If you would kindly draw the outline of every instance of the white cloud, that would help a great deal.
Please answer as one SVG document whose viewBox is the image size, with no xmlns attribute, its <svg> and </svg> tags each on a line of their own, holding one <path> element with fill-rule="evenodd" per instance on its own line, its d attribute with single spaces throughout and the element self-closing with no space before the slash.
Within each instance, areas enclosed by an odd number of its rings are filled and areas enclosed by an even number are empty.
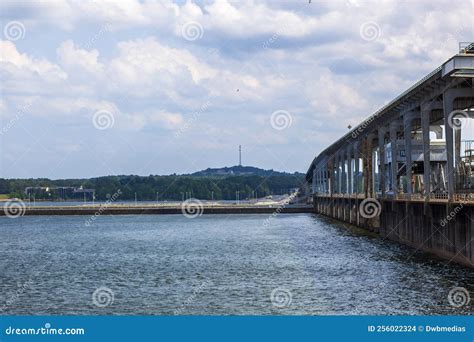
<svg viewBox="0 0 474 342">
<path fill-rule="evenodd" d="M 149 1 L 127 0 L 115 1 L 111 0 L 93 1 L 76 1 L 72 0 L 54 1 L 40 1 L 21 4 L 13 0 L 8 0 L 0 2 L 0 11 L 7 15 L 10 13 L 17 13 L 18 9 L 22 12 L 27 13 L 23 19 L 27 27 L 37 29 L 42 27 L 51 26 L 57 27 L 63 30 L 70 31 L 79 28 L 84 23 L 97 23 L 102 24 L 106 22 L 110 23 L 113 30 L 123 30 L 132 26 L 153 26 L 157 27 L 167 25 L 174 16 L 179 11 L 179 7 L 171 2 L 163 1 Z"/>
<path fill-rule="evenodd" d="M 7 105 L 5 100 L 0 98 L 0 117 L 4 118 L 5 117 L 6 117 L 8 109 L 8 105 Z"/>
<path fill-rule="evenodd" d="M 63 72 L 60 67 L 44 59 L 38 59 L 30 57 L 25 54 L 19 53 L 14 43 L 10 41 L 0 41 L 0 61 L 2 70 L 4 70 L 13 73 L 17 72 L 21 73 L 36 74 L 45 78 L 64 79 L 68 76 Z"/>
<path fill-rule="evenodd" d="M 179 113 L 175 113 L 169 112 L 165 110 L 160 110 L 156 112 L 155 112 L 150 115 L 150 121 L 153 123 L 158 123 L 164 127 L 168 129 L 175 129 L 180 127 L 183 123 L 183 116 Z"/>
<path fill-rule="evenodd" d="M 317 78 L 308 82 L 306 86 L 306 92 L 312 106 L 318 114 L 320 116 L 329 120 L 339 120 L 341 116 L 354 115 L 354 113 L 367 108 L 367 101 L 363 99 L 357 90 L 335 78 L 327 71 L 323 71 L 323 73 Z"/>
<path fill-rule="evenodd" d="M 51 128 L 43 124 L 48 120 L 63 127 L 54 134 L 45 134 L 44 146 L 70 139 L 75 127 L 80 127 L 80 138 L 98 143 L 95 138 L 122 140 L 130 133 L 131 146 L 148 147 L 150 134 L 166 142 L 209 98 L 211 103 L 200 115 L 194 127 L 180 138 L 183 147 L 198 140 L 203 149 L 225 151 L 239 139 L 254 143 L 258 140 L 283 160 L 290 149 L 300 163 L 290 168 L 303 170 L 318 151 L 347 131 L 347 124 L 356 124 L 457 52 L 457 41 L 473 39 L 473 9 L 468 1 L 453 4 L 450 0 L 406 2 L 391 1 L 315 1 L 309 2 L 234 1 L 178 2 L 125 0 L 121 1 L 2 2 L 0 6 L 4 21 L 19 20 L 26 26 L 25 38 L 17 42 L 0 41 L 0 72 L 2 76 L 0 106 L 1 115 L 33 102 L 22 123 L 34 125 L 34 131 L 46 131 Z M 290 110 L 294 119 L 292 128 L 281 132 L 273 131 L 266 120 L 277 109 Z M 113 112 L 115 123 L 113 129 L 100 133 L 91 126 L 91 117 L 97 109 Z M 182 37 L 182 26 L 191 21 L 199 22 L 204 29 L 202 38 L 190 42 Z M 380 27 L 379 38 L 367 42 L 360 35 L 360 26 L 370 20 Z M 5 153 L 10 159 L 17 155 L 13 139 L 5 144 Z M 254 160 L 272 160 L 268 156 L 258 155 Z M 109 158 L 123 158 L 123 153 L 118 151 Z M 17 124 L 9 134 L 13 134 L 23 124 Z M 171 146 L 170 156 L 180 148 Z M 298 145 L 306 142 L 310 144 L 304 148 Z M 30 163 L 34 169 L 34 152 Z M 175 160 L 166 160 L 172 166 Z"/>
<path fill-rule="evenodd" d="M 134 93 L 150 94 L 151 87 L 156 84 L 165 85 L 171 89 L 175 87 L 179 87 L 178 82 L 189 82 L 189 80 L 197 84 L 216 75 L 217 71 L 192 55 L 189 51 L 170 47 L 162 44 L 153 38 L 148 38 L 121 42 L 118 44 L 119 56 L 110 60 L 110 65 L 108 69 L 109 77 L 118 84 L 125 87 L 135 87 Z"/>
<path fill-rule="evenodd" d="M 224 0 L 215 2 L 205 7 L 208 14 L 204 20 L 209 23 L 209 28 L 232 35 L 243 37 L 266 34 L 276 34 L 289 37 L 300 37 L 305 36 L 317 30 L 325 29 L 327 22 L 325 14 L 321 18 L 311 17 L 296 14 L 295 12 L 270 8 L 266 4 L 253 1 L 246 1 L 238 3 Z M 329 16 L 334 16 L 330 13 Z"/>
<path fill-rule="evenodd" d="M 99 63 L 98 59 L 99 53 L 96 49 L 89 51 L 75 47 L 75 46 L 72 40 L 68 40 L 63 42 L 57 50 L 58 57 L 61 65 L 64 69 L 74 71 L 80 74 L 80 73 L 84 72 L 91 73 L 101 73 L 103 69 L 103 65 Z"/>
</svg>

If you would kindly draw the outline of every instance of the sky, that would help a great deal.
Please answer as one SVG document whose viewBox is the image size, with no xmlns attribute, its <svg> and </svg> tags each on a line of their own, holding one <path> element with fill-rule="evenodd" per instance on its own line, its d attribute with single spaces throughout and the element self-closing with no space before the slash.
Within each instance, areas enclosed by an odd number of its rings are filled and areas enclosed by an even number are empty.
<svg viewBox="0 0 474 342">
<path fill-rule="evenodd" d="M 0 119 L 0 178 L 80 178 L 122 174 L 156 175 L 188 173 L 211 167 L 231 166 L 238 164 L 238 146 L 242 144 L 242 164 L 290 172 L 304 172 L 317 154 L 371 114 L 458 52 L 459 41 L 474 41 L 474 0 L 378 1 L 347 0 L 335 1 L 151 1 L 0 1 Z"/>
</svg>

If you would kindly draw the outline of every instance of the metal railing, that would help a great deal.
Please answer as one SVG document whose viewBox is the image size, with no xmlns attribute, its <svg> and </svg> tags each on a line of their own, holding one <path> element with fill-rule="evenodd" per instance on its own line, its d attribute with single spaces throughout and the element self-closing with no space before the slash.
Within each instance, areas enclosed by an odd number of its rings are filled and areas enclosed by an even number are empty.
<svg viewBox="0 0 474 342">
<path fill-rule="evenodd" d="M 395 195 L 393 194 L 385 194 L 382 196 L 381 194 L 377 194 L 374 196 L 378 199 L 392 200 L 411 201 L 425 201 L 425 196 L 420 193 L 406 194 L 408 193 L 400 193 Z M 347 194 L 337 193 L 333 194 L 323 193 L 313 193 L 313 196 L 321 198 L 333 198 L 360 199 L 364 199 L 366 198 L 365 194 Z M 472 193 L 468 193 L 454 194 L 452 198 L 454 202 L 474 203 L 474 192 Z M 449 197 L 447 193 L 431 193 L 429 196 L 429 201 L 438 202 L 448 202 Z"/>
<path fill-rule="evenodd" d="M 459 45 L 459 53 L 462 54 L 474 53 L 474 42 L 460 42 Z"/>
<path fill-rule="evenodd" d="M 463 194 L 454 194 L 453 196 L 453 200 L 459 202 L 474 202 L 474 193 L 465 193 Z"/>
</svg>

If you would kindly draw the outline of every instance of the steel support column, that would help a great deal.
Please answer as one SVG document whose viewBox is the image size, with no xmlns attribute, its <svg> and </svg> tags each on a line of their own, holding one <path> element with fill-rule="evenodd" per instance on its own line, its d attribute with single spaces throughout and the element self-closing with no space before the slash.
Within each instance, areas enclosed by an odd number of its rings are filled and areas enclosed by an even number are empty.
<svg viewBox="0 0 474 342">
<path fill-rule="evenodd" d="M 454 183 L 454 158 L 453 153 L 454 149 L 453 132 L 452 124 L 449 115 L 453 110 L 454 94 L 448 90 L 443 94 L 443 110 L 445 129 L 446 150 L 447 162 L 446 177 L 447 181 L 448 197 L 449 200 L 452 200 L 455 188 Z"/>
<path fill-rule="evenodd" d="M 379 156 L 379 160 L 380 164 L 379 171 L 379 179 L 380 189 L 382 197 L 384 197 L 385 193 L 385 135 L 386 131 L 385 127 L 380 127 L 378 131 L 378 136 Z"/>
<path fill-rule="evenodd" d="M 391 189 L 395 198 L 397 197 L 398 191 L 397 177 L 398 169 L 398 165 L 397 161 L 398 157 L 397 134 L 398 129 L 399 125 L 398 121 L 395 121 L 390 124 L 390 133 L 391 155 Z"/>
<path fill-rule="evenodd" d="M 409 199 L 413 193 L 412 180 L 412 133 L 412 123 L 414 118 L 415 112 L 409 112 L 404 114 L 403 118 L 404 124 L 404 137 L 405 147 L 406 169 L 407 192 Z"/>
</svg>

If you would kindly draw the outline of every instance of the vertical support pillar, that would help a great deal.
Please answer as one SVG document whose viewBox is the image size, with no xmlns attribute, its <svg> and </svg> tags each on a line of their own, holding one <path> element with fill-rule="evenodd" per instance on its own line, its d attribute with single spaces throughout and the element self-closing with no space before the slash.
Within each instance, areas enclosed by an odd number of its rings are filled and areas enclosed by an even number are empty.
<svg viewBox="0 0 474 342">
<path fill-rule="evenodd" d="M 368 182 L 368 159 L 367 152 L 368 154 L 367 143 L 367 138 L 365 138 L 362 142 L 362 173 L 363 187 L 362 192 L 367 199 L 368 195 L 368 186 L 367 188 Z"/>
<path fill-rule="evenodd" d="M 332 156 L 330 161 L 328 173 L 329 177 L 329 184 L 328 182 L 329 193 L 330 197 L 332 197 L 334 193 L 334 156 Z"/>
<path fill-rule="evenodd" d="M 379 171 L 379 175 L 380 181 L 379 180 L 381 195 L 383 198 L 385 195 L 385 135 L 386 131 L 385 127 L 380 127 L 378 131 L 378 136 L 379 156 L 379 160 L 380 164 Z"/>
<path fill-rule="evenodd" d="M 341 213 L 340 206 L 341 203 L 340 196 L 342 193 L 342 174 L 341 163 L 342 157 L 340 152 L 337 153 L 337 157 L 338 163 L 337 161 L 338 179 L 338 192 L 339 196 L 336 200 L 336 216 L 334 216 L 338 219 L 340 219 L 340 211 Z"/>
<path fill-rule="evenodd" d="M 424 189 L 423 194 L 425 202 L 425 214 L 427 208 L 430 197 L 431 187 L 431 175 L 430 152 L 430 117 L 431 109 L 429 105 L 421 105 L 421 121 L 423 140 L 423 147 L 424 169 L 423 179 Z"/>
<path fill-rule="evenodd" d="M 316 167 L 313 171 L 312 182 L 312 193 L 315 193 L 316 192 L 317 184 L 317 174 Z"/>
<path fill-rule="evenodd" d="M 343 220 L 344 222 L 345 218 L 345 197 L 344 199 L 345 193 L 345 186 L 344 182 L 345 174 L 345 154 L 343 150 L 341 150 L 340 153 L 340 165 L 341 169 L 340 184 L 340 192 L 342 196 L 339 200 L 339 211 L 338 218 Z"/>
<path fill-rule="evenodd" d="M 318 171 L 318 185 L 317 192 L 318 194 L 321 193 L 321 169 L 319 166 Z"/>
<path fill-rule="evenodd" d="M 338 179 L 339 183 L 339 194 L 342 195 L 343 193 L 343 156 L 340 150 L 338 153 L 339 158 L 338 167 L 339 175 Z M 337 201 L 337 218 L 340 219 L 343 214 L 343 209 L 342 205 L 343 201 L 340 196 Z"/>
<path fill-rule="evenodd" d="M 454 129 L 454 157 L 455 161 L 454 165 L 455 169 L 459 168 L 459 166 L 461 163 L 461 128 L 458 128 Z"/>
<path fill-rule="evenodd" d="M 326 168 L 327 164 L 325 163 L 322 168 L 322 193 L 325 194 L 326 192 Z"/>
<path fill-rule="evenodd" d="M 458 186 L 460 186 L 461 185 L 457 183 L 460 181 L 460 177 L 461 169 L 460 170 L 461 162 L 461 127 L 456 127 L 458 126 L 453 125 L 454 135 L 454 164 L 453 168 L 454 172 L 452 177 L 454 184 L 454 192 L 456 192 Z M 474 92 L 474 87 L 473 90 Z"/>
<path fill-rule="evenodd" d="M 353 144 L 354 152 L 354 171 L 355 175 L 354 182 L 355 204 L 356 208 L 356 223 L 359 227 L 360 223 L 360 214 L 358 209 L 359 205 L 359 201 L 358 197 L 359 191 L 359 154 L 360 142 L 356 142 Z"/>
<path fill-rule="evenodd" d="M 413 113 L 409 112 L 404 115 L 404 131 L 405 149 L 406 165 L 407 191 L 409 200 L 413 191 L 412 186 L 412 133 L 411 135 L 412 129 Z"/>
<path fill-rule="evenodd" d="M 352 179 L 353 175 L 352 168 L 352 150 L 351 152 L 352 147 L 350 145 L 347 149 L 347 163 L 348 167 L 347 172 L 348 170 L 348 174 L 347 181 L 348 179 L 347 186 L 348 201 L 349 215 L 349 223 L 352 223 L 353 219 L 352 200 L 351 196 L 353 191 L 352 188 Z"/>
<path fill-rule="evenodd" d="M 326 162 L 324 170 L 324 189 L 325 194 L 327 194 L 329 193 L 328 176 L 328 166 L 327 162 Z"/>
<path fill-rule="evenodd" d="M 398 169 L 398 155 L 397 136 L 397 132 L 399 125 L 398 121 L 390 123 L 390 133 L 391 155 L 391 189 L 395 198 L 397 197 L 398 191 L 397 177 Z"/>
<path fill-rule="evenodd" d="M 398 185 L 397 181 L 398 167 L 398 153 L 397 136 L 397 132 L 399 128 L 399 124 L 398 120 L 390 123 L 390 134 L 391 156 L 391 189 L 393 194 L 392 207 L 392 211 L 397 211 L 396 201 L 395 201 L 398 195 Z"/>
<path fill-rule="evenodd" d="M 448 193 L 448 199 L 451 201 L 453 197 L 455 187 L 454 186 L 454 158 L 453 153 L 454 149 L 453 134 L 453 129 L 452 124 L 449 120 L 449 114 L 453 111 L 453 107 L 454 97 L 448 89 L 443 95 L 443 110 L 444 114 L 445 134 L 446 145 L 447 161 L 447 167 L 446 174 Z"/>
<path fill-rule="evenodd" d="M 341 151 L 341 193 L 345 195 L 347 193 L 346 188 L 346 174 L 345 163 L 346 165 L 345 151 Z"/>
<path fill-rule="evenodd" d="M 319 165 L 318 172 L 318 184 L 317 193 L 320 194 L 321 192 L 321 184 L 322 180 L 321 177 L 321 169 Z"/>
<path fill-rule="evenodd" d="M 318 181 L 319 186 L 317 195 L 316 200 L 317 198 L 319 208 L 319 212 L 321 212 L 321 204 L 322 196 L 321 198 L 322 188 L 322 169 L 320 165 L 319 168 L 318 174 L 319 182 Z"/>
<path fill-rule="evenodd" d="M 365 156 L 364 161 L 365 159 L 365 164 L 364 171 L 365 175 L 364 180 L 365 178 L 364 190 L 366 198 L 373 197 L 374 184 L 373 183 L 373 154 L 372 148 L 374 135 L 373 134 L 369 134 L 365 142 L 365 150 L 364 152 Z"/>
<path fill-rule="evenodd" d="M 341 189 L 340 180 L 341 176 L 340 163 L 340 157 L 339 152 L 337 152 L 336 157 L 336 167 L 337 177 L 336 182 L 337 188 L 336 192 L 339 194 L 341 193 Z"/>
<path fill-rule="evenodd" d="M 354 146 L 354 159 L 355 163 L 354 167 L 355 171 L 354 188 L 354 192 L 356 195 L 359 194 L 359 185 L 360 179 L 359 175 L 360 171 L 359 154 L 359 143 L 355 143 Z"/>
<path fill-rule="evenodd" d="M 318 190 L 318 194 L 322 193 L 323 191 L 323 170 L 321 166 L 319 167 L 318 176 L 319 180 L 318 184 L 319 184 Z"/>
<path fill-rule="evenodd" d="M 348 179 L 347 186 L 347 192 L 349 195 L 353 193 L 352 186 L 352 180 L 353 176 L 352 167 L 352 154 L 351 147 L 347 148 L 347 163 L 348 167 L 347 172 L 348 170 L 347 181 Z"/>
</svg>

